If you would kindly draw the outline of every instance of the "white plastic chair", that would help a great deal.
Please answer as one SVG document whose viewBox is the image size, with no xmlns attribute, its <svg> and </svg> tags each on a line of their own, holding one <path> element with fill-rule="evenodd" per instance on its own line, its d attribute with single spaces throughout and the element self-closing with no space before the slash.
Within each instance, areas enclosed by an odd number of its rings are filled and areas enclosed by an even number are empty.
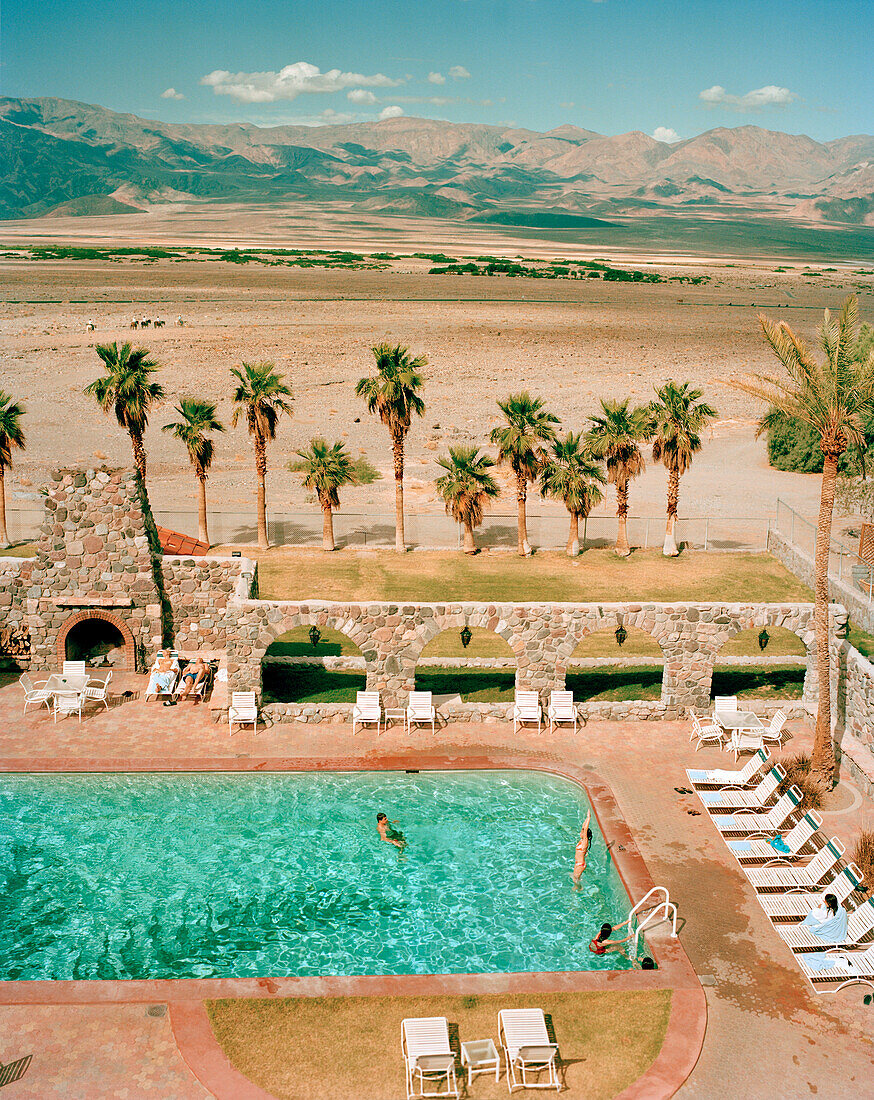
<svg viewBox="0 0 874 1100">
<path fill-rule="evenodd" d="M 762 749 L 755 755 L 739 770 L 719 769 L 698 770 L 694 769 L 686 769 L 687 778 L 693 787 L 722 787 L 727 786 L 744 787 L 750 784 L 763 769 L 770 758 L 768 750 Z"/>
<path fill-rule="evenodd" d="M 513 1009 L 499 1011 L 499 1037 L 506 1057 L 508 1090 L 511 1094 L 516 1088 L 554 1088 L 559 1092 L 561 1087 L 558 1077 L 556 1063 L 558 1046 L 550 1041 L 542 1009 Z M 528 1074 L 539 1076 L 544 1072 L 548 1075 L 546 1081 L 530 1080 Z"/>
<path fill-rule="evenodd" d="M 71 714 L 77 714 L 81 724 L 82 708 L 86 688 L 81 691 L 54 691 L 54 721 L 57 722 L 58 716 L 66 717 Z"/>
<path fill-rule="evenodd" d="M 852 946 L 858 945 L 860 941 L 874 930 L 874 898 L 869 898 L 849 915 L 846 939 L 843 944 L 829 943 L 816 936 L 804 924 L 784 925 L 772 925 L 784 941 L 796 952 L 807 950 L 820 951 L 827 947 Z"/>
<path fill-rule="evenodd" d="M 77 675 L 86 675 L 86 664 L 84 660 L 82 661 L 64 661 L 62 665 L 62 676 Z"/>
<path fill-rule="evenodd" d="M 253 727 L 253 732 L 257 733 L 258 710 L 254 691 L 249 692 L 233 692 L 228 714 L 229 718 L 229 733 L 232 733 L 234 724 L 242 725 L 251 723 Z"/>
<path fill-rule="evenodd" d="M 431 691 L 423 692 L 412 691 L 409 697 L 409 703 L 406 713 L 406 723 L 408 728 L 415 724 L 430 724 L 434 733 L 435 729 L 436 712 L 432 702 L 432 695 Z"/>
<path fill-rule="evenodd" d="M 765 832 L 774 833 L 781 829 L 793 814 L 802 800 L 802 793 L 796 786 L 792 786 L 785 792 L 774 806 L 765 813 L 751 813 L 741 809 L 730 815 L 714 815 L 711 819 L 721 834 L 759 834 Z"/>
<path fill-rule="evenodd" d="M 19 678 L 19 683 L 23 689 L 25 694 L 24 709 L 26 715 L 27 707 L 32 704 L 45 704 L 48 709 L 51 709 L 52 692 L 44 687 L 47 681 L 32 681 L 27 673 L 23 673 Z"/>
<path fill-rule="evenodd" d="M 87 683 L 85 690 L 85 702 L 94 701 L 98 703 L 102 702 L 107 710 L 109 709 L 107 695 L 109 684 L 112 678 L 112 672 L 111 670 L 106 673 L 104 680 L 97 676 L 92 676 Z"/>
<path fill-rule="evenodd" d="M 547 718 L 549 722 L 549 732 L 553 732 L 556 725 L 563 722 L 572 723 L 574 732 L 577 733 L 578 715 L 572 691 L 562 690 L 564 691 L 551 691 L 547 712 Z"/>
<path fill-rule="evenodd" d="M 774 714 L 768 727 L 762 733 L 762 742 L 775 741 L 782 747 L 782 739 L 787 718 L 784 711 L 781 709 Z"/>
<path fill-rule="evenodd" d="M 778 786 L 785 778 L 785 772 L 779 765 L 775 765 L 754 788 L 748 789 L 726 787 L 717 792 L 695 791 L 707 811 L 719 813 L 748 807 L 752 809 L 761 810 L 776 796 Z"/>
<path fill-rule="evenodd" d="M 455 1072 L 455 1056 L 450 1046 L 447 1019 L 443 1017 L 411 1018 L 402 1020 L 402 1051 L 405 1065 L 407 1100 L 419 1097 L 454 1097 L 458 1100 L 459 1093 Z M 428 1089 L 428 1085 L 437 1086 L 444 1084 L 446 1088 Z"/>
<path fill-rule="evenodd" d="M 866 950 L 843 952 L 832 950 L 824 953 L 831 963 L 827 968 L 809 966 L 803 954 L 795 956 L 803 974 L 817 993 L 837 992 L 852 984 L 864 984 L 874 990 L 874 945 L 870 945 Z"/>
<path fill-rule="evenodd" d="M 356 701 L 352 708 L 353 730 L 353 735 L 356 731 L 358 726 L 376 725 L 378 735 L 381 729 L 382 721 L 382 711 L 379 692 L 358 691 L 356 695 Z"/>
<path fill-rule="evenodd" d="M 719 714 L 731 716 L 737 713 L 738 709 L 738 697 L 716 696 L 714 700 L 714 719 L 718 721 Z"/>
<path fill-rule="evenodd" d="M 766 890 L 815 889 L 836 866 L 844 853 L 844 845 L 834 836 L 809 862 L 803 865 L 784 865 L 777 856 L 771 863 L 761 867 L 741 867 L 755 890 Z"/>
<path fill-rule="evenodd" d="M 696 752 L 700 749 L 701 745 L 707 742 L 716 742 L 722 745 L 723 731 L 716 721 L 708 718 L 701 718 L 693 712 L 691 713 L 692 729 L 690 740 L 697 737 Z"/>
<path fill-rule="evenodd" d="M 766 915 L 772 920 L 799 920 L 805 917 L 813 905 L 821 901 L 824 892 L 833 893 L 839 903 L 843 904 L 863 881 L 863 876 L 859 868 L 853 863 L 842 870 L 827 884 L 810 890 L 800 889 L 778 894 L 761 894 L 758 899 Z"/>
<path fill-rule="evenodd" d="M 779 856 L 783 862 L 797 861 L 822 824 L 822 818 L 814 811 L 808 811 L 786 834 L 782 840 L 789 851 L 779 854 L 770 842 L 770 834 L 759 837 L 751 836 L 743 840 L 728 840 L 727 845 L 730 852 L 742 865 L 770 862 Z"/>
<path fill-rule="evenodd" d="M 527 690 L 516 690 L 515 695 L 515 701 L 513 711 L 514 734 L 521 725 L 528 723 L 535 723 L 540 733 L 542 715 L 538 692 Z"/>
</svg>

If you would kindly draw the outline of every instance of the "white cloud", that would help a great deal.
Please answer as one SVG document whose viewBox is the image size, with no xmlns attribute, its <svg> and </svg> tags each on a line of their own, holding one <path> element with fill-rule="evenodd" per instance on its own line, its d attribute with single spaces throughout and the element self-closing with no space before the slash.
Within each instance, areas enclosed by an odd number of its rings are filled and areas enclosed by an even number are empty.
<svg viewBox="0 0 874 1100">
<path fill-rule="evenodd" d="M 377 103 L 377 99 L 375 95 L 368 90 L 359 88 L 351 90 L 347 94 L 347 99 L 354 103 L 372 105 Z"/>
<path fill-rule="evenodd" d="M 715 85 L 699 93 L 699 99 L 709 106 L 723 108 L 740 112 L 758 111 L 768 107 L 777 107 L 786 106 L 799 97 L 787 88 L 771 85 L 756 89 L 739 96 L 727 92 L 723 86 Z"/>
<path fill-rule="evenodd" d="M 185 96 L 172 87 L 170 87 L 161 93 L 161 98 L 176 100 L 181 100 L 185 99 Z"/>
<path fill-rule="evenodd" d="M 559 103 L 559 107 L 562 109 L 570 109 L 575 107 L 575 101 L 564 101 Z"/>
<path fill-rule="evenodd" d="M 402 104 L 426 104 L 440 106 L 460 102 L 460 97 L 454 96 L 393 96 L 395 103 Z"/>
<path fill-rule="evenodd" d="M 680 141 L 680 137 L 673 128 L 662 126 L 657 126 L 653 132 L 652 136 L 656 141 L 668 143 L 674 143 Z"/>
<path fill-rule="evenodd" d="M 400 106 L 394 105 L 384 107 L 378 117 L 380 121 L 388 119 L 400 117 L 404 115 L 404 111 Z"/>
<path fill-rule="evenodd" d="M 427 79 L 429 83 L 440 85 L 445 84 L 446 80 L 445 76 L 439 72 L 429 72 Z"/>
<path fill-rule="evenodd" d="M 465 67 L 461 65 L 455 65 L 449 68 L 448 73 L 453 80 L 468 79 L 471 75 Z"/>
<path fill-rule="evenodd" d="M 229 96 L 243 103 L 263 103 L 281 100 L 293 100 L 299 95 L 305 93 L 333 93 L 353 86 L 394 87 L 401 83 L 381 73 L 369 75 L 332 69 L 322 73 L 318 67 L 301 61 L 285 67 L 278 72 L 233 73 L 223 70 L 216 70 L 203 77 L 199 83 L 212 87 L 216 94 Z"/>
</svg>

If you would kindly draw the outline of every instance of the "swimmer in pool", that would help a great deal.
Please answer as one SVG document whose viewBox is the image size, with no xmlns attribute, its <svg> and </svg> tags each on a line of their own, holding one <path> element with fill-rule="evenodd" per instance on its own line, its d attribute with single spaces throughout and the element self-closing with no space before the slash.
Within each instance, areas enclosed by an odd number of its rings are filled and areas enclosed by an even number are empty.
<svg viewBox="0 0 874 1100">
<path fill-rule="evenodd" d="M 580 838 L 576 846 L 575 853 L 575 861 L 572 876 L 572 881 L 575 886 L 579 885 L 580 880 L 586 868 L 586 859 L 589 847 L 592 837 L 592 832 L 589 826 L 591 815 L 590 809 L 584 823 L 581 829 Z"/>
<path fill-rule="evenodd" d="M 633 934 L 629 931 L 628 935 L 620 939 L 611 939 L 613 932 L 630 925 L 630 917 L 616 926 L 604 922 L 599 931 L 590 942 L 588 949 L 598 956 L 603 955 L 609 950 L 620 948 L 632 938 Z"/>
<path fill-rule="evenodd" d="M 390 843 L 403 850 L 406 844 L 406 839 L 402 833 L 392 828 L 393 825 L 398 823 L 397 820 L 389 822 L 385 813 L 381 812 L 377 814 L 377 830 L 382 840 L 388 843 Z"/>
</svg>

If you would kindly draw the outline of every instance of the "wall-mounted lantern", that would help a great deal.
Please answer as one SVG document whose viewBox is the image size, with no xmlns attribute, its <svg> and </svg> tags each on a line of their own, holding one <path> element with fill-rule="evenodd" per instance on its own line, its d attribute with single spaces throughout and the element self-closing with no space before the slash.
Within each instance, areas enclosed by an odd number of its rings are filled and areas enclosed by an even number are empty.
<svg viewBox="0 0 874 1100">
<path fill-rule="evenodd" d="M 460 633 L 460 638 L 463 648 L 467 649 L 472 637 L 472 633 L 469 627 L 465 624 Z"/>
<path fill-rule="evenodd" d="M 615 631 L 615 635 L 616 641 L 619 647 L 622 647 L 627 638 L 627 631 L 621 621 L 620 621 Z"/>
<path fill-rule="evenodd" d="M 770 636 L 765 628 L 763 627 L 758 636 L 758 643 L 761 651 L 764 651 L 770 640 Z"/>
<path fill-rule="evenodd" d="M 321 639 L 321 633 L 317 626 L 312 625 L 308 633 L 311 644 L 315 648 L 319 643 Z"/>
</svg>

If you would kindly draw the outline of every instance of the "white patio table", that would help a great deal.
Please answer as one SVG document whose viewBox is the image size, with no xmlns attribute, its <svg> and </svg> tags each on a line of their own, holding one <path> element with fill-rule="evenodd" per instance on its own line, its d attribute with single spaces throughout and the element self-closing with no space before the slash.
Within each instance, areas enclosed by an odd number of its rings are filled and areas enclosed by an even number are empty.
<svg viewBox="0 0 874 1100">
<path fill-rule="evenodd" d="M 70 674 L 52 674 L 47 679 L 45 689 L 53 695 L 53 707 L 55 722 L 60 712 L 65 716 L 71 713 L 77 713 L 81 723 L 81 716 L 82 704 L 88 681 L 88 675 Z"/>
<path fill-rule="evenodd" d="M 735 760 L 742 751 L 754 752 L 763 748 L 764 742 L 763 737 L 765 730 L 764 725 L 755 713 L 739 711 L 734 713 L 715 714 L 715 720 L 729 735 L 729 740 L 726 747 L 735 754 Z"/>
</svg>

